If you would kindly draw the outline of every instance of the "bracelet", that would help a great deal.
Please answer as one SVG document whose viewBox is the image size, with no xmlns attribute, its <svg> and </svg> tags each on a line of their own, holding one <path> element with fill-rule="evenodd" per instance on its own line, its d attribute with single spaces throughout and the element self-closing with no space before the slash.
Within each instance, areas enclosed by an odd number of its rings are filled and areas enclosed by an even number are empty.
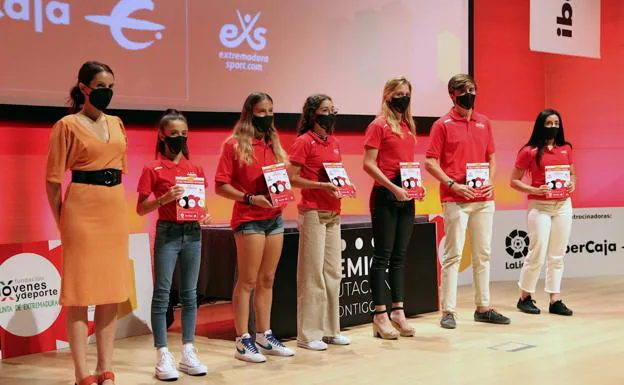
<svg viewBox="0 0 624 385">
<path fill-rule="evenodd" d="M 244 199 L 244 203 L 248 204 L 246 205 L 251 205 L 253 204 L 252 199 L 253 201 L 253 195 L 251 194 L 245 194 Z"/>
<path fill-rule="evenodd" d="M 163 197 L 160 197 L 156 199 L 157 202 L 159 207 L 162 207 L 162 202 L 161 198 Z"/>
</svg>

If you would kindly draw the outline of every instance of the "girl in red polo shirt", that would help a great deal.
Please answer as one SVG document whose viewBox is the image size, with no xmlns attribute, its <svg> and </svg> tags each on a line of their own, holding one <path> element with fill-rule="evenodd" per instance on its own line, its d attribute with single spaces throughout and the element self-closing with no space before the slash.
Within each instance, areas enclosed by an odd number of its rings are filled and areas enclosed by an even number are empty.
<svg viewBox="0 0 624 385">
<path fill-rule="evenodd" d="M 270 329 L 270 319 L 273 283 L 283 244 L 283 224 L 281 209 L 272 205 L 261 167 L 287 161 L 286 154 L 281 145 L 278 134 L 273 124 L 273 101 L 267 93 L 257 92 L 249 95 L 245 101 L 240 117 L 234 128 L 232 136 L 224 142 L 215 177 L 216 193 L 222 196 L 235 201 L 230 225 L 234 231 L 237 250 L 237 260 L 238 276 L 233 295 L 233 302 L 237 335 L 235 358 L 250 362 L 264 362 L 267 358 L 261 353 L 282 356 L 291 356 L 295 353 L 274 337 Z M 258 332 L 255 343 L 248 332 L 248 327 L 250 296 L 254 289 L 254 306 Z M 256 345 L 260 347 L 261 354 Z"/>
<path fill-rule="evenodd" d="M 197 358 L 194 347 L 197 302 L 196 293 L 201 257 L 201 233 L 200 224 L 208 224 L 212 218 L 208 213 L 199 221 L 179 221 L 177 215 L 177 201 L 183 197 L 184 188 L 176 184 L 176 177 L 192 177 L 203 178 L 203 182 L 207 186 L 205 174 L 202 168 L 190 162 L 187 144 L 188 128 L 186 119 L 179 111 L 170 109 L 160 119 L 156 148 L 157 158 L 144 167 L 137 188 L 139 195 L 136 211 L 141 216 L 158 209 L 159 217 L 157 224 L 154 245 L 154 285 L 151 312 L 151 320 L 155 346 L 157 350 L 157 364 L 155 368 L 155 376 L 161 380 L 176 380 L 179 375 L 172 356 L 167 347 L 167 336 L 166 313 L 168 306 L 172 279 L 177 260 L 180 259 L 183 349 L 178 368 L 187 374 L 196 376 L 207 374 L 207 368 Z M 153 194 L 154 199 L 148 198 Z"/>
<path fill-rule="evenodd" d="M 547 257 L 545 288 L 550 297 L 549 313 L 571 316 L 573 312 L 560 299 L 560 290 L 563 272 L 563 261 L 570 235 L 573 212 L 571 200 L 569 196 L 575 189 L 576 176 L 573 165 L 573 152 L 571 144 L 565 140 L 562 120 L 558 111 L 547 109 L 538 114 L 529 142 L 519 151 L 511 180 L 511 187 L 528 195 L 528 231 L 529 241 L 528 252 L 519 278 L 520 298 L 516 306 L 523 312 L 538 315 L 540 311 L 531 296 L 535 291 L 541 268 Z M 558 194 L 546 180 L 546 170 L 547 166 L 570 166 L 570 180 L 563 183 L 563 194 Z M 521 180 L 526 172 L 531 175 L 531 185 L 527 184 Z"/>
<path fill-rule="evenodd" d="M 370 198 L 370 208 L 374 239 L 374 254 L 369 276 L 372 295 L 375 306 L 373 314 L 373 335 L 386 339 L 395 339 L 399 336 L 413 336 L 415 331 L 407 322 L 403 311 L 404 287 L 404 257 L 412 234 L 415 208 L 414 201 L 409 198 L 407 192 L 401 187 L 400 162 L 414 162 L 416 139 L 415 124 L 411 116 L 410 101 L 412 86 L 405 76 L 389 80 L 384 87 L 381 112 L 366 130 L 365 141 L 364 169 L 375 181 Z M 392 307 L 389 320 L 386 308 L 385 287 L 385 270 L 389 271 L 389 282 L 392 298 Z"/>
<path fill-rule="evenodd" d="M 333 135 L 336 113 L 331 99 L 328 95 L 317 94 L 307 98 L 300 118 L 298 136 L 290 150 L 290 172 L 292 185 L 302 189 L 302 198 L 298 206 L 299 211 L 298 222 L 300 232 L 297 280 L 297 319 L 298 329 L 297 346 L 312 350 L 327 350 L 327 344 L 347 345 L 351 342 L 347 337 L 340 335 L 339 308 L 339 293 L 342 274 L 340 224 L 340 196 L 335 185 L 331 183 L 324 169 L 323 163 L 342 162 L 338 141 Z"/>
</svg>

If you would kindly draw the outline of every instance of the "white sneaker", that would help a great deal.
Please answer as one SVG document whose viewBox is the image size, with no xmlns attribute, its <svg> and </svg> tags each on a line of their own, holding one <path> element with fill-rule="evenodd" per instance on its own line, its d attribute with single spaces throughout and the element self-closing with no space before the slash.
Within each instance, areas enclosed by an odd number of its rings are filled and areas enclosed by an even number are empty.
<svg viewBox="0 0 624 385">
<path fill-rule="evenodd" d="M 257 348 L 248 332 L 239 337 L 236 338 L 236 347 L 235 358 L 244 361 L 255 363 L 261 363 L 267 360 L 265 356 L 259 353 Z"/>
<path fill-rule="evenodd" d="M 179 370 L 183 372 L 192 376 L 201 376 L 206 375 L 208 370 L 206 366 L 199 361 L 196 355 L 196 349 L 191 345 L 185 345 L 182 350 L 182 354 L 181 359 L 178 365 Z"/>
<path fill-rule="evenodd" d="M 155 368 L 155 375 L 159 380 L 168 381 L 173 381 L 178 380 L 179 374 L 175 367 L 174 358 L 168 350 L 158 350 L 157 353 L 158 362 Z"/>
<path fill-rule="evenodd" d="M 322 341 L 318 340 L 310 341 L 301 341 L 297 340 L 297 346 L 303 348 L 316 351 L 322 351 L 327 349 L 328 347 L 326 343 Z"/>
<path fill-rule="evenodd" d="M 282 344 L 278 339 L 274 337 L 271 330 L 268 330 L 263 333 L 256 333 L 256 344 L 260 347 L 260 351 L 264 354 L 269 355 L 273 355 L 286 357 L 295 355 L 295 352 L 291 349 Z"/>
<path fill-rule="evenodd" d="M 323 337 L 323 342 L 328 343 L 326 344 L 341 345 L 349 345 L 351 342 L 349 338 L 343 335 L 338 334 L 340 335 L 333 336 L 329 336 Z"/>
</svg>

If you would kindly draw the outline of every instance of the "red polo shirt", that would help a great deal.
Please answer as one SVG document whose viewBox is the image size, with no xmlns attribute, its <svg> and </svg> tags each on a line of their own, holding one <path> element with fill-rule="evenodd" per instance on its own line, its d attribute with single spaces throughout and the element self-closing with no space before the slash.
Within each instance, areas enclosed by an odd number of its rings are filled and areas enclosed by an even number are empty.
<svg viewBox="0 0 624 385">
<path fill-rule="evenodd" d="M 173 162 L 167 158 L 159 156 L 159 158 L 151 162 L 144 167 L 138 183 L 137 191 L 140 194 L 148 196 L 153 193 L 157 198 L 167 193 L 168 189 L 176 184 L 176 176 L 194 176 L 204 178 L 206 188 L 208 185 L 204 171 L 201 167 L 194 164 L 182 156 L 178 164 Z M 177 222 L 176 205 L 175 200 L 158 208 L 159 215 L 159 219 Z"/>
<path fill-rule="evenodd" d="M 259 139 L 254 139 L 252 143 L 254 155 L 254 159 L 250 165 L 239 163 L 236 147 L 238 143 L 236 138 L 232 137 L 225 141 L 222 150 L 217 167 L 215 178 L 216 185 L 225 184 L 230 184 L 236 189 L 245 193 L 256 195 L 264 195 L 268 197 L 269 193 L 262 170 L 263 166 L 271 165 L 277 163 L 276 159 L 273 152 L 271 142 L 267 143 L 263 140 Z M 257 220 L 263 220 L 275 218 L 281 214 L 282 208 L 276 208 L 268 209 L 253 205 L 248 205 L 242 202 L 235 201 L 231 221 L 231 225 L 232 229 L 236 229 L 241 223 Z"/>
<path fill-rule="evenodd" d="M 545 166 L 569 165 L 572 166 L 573 162 L 573 151 L 570 145 L 566 144 L 562 146 L 555 146 L 551 149 L 545 148 L 538 167 L 536 160 L 537 148 L 535 147 L 524 146 L 518 153 L 515 165 L 516 168 L 530 172 L 532 182 L 531 187 L 539 187 L 545 184 Z M 541 200 L 556 200 L 561 198 L 548 198 L 542 195 L 528 195 L 528 199 Z"/>
<path fill-rule="evenodd" d="M 430 135 L 430 143 L 425 157 L 437 159 L 442 170 L 457 183 L 466 184 L 466 163 L 484 163 L 489 162 L 489 156 L 495 152 L 495 148 L 490 121 L 485 115 L 473 112 L 469 121 L 458 113 L 452 108 L 448 113 L 440 118 L 433 124 Z M 441 182 L 440 189 L 440 197 L 442 202 L 466 202 L 466 199 L 456 194 L 445 184 Z M 493 200 L 493 196 L 489 198 L 477 198 L 472 201 Z"/>
<path fill-rule="evenodd" d="M 290 162 L 301 166 L 300 177 L 317 182 L 330 182 L 322 163 L 334 163 L 342 161 L 338 142 L 336 138 L 331 135 L 324 141 L 310 130 L 295 140 L 290 150 Z M 301 193 L 302 198 L 298 206 L 299 210 L 324 210 L 339 213 L 341 205 L 340 200 L 325 190 L 319 189 L 302 189 Z"/>
<path fill-rule="evenodd" d="M 402 138 L 393 132 L 391 127 L 384 116 L 378 116 L 368 127 L 365 134 L 364 146 L 367 147 L 378 149 L 377 165 L 384 175 L 391 180 L 400 173 L 400 162 L 413 162 L 415 153 L 416 143 L 416 137 L 410 132 L 408 124 L 403 121 L 400 124 L 400 128 L 403 134 Z M 376 186 L 381 184 L 375 181 Z"/>
</svg>

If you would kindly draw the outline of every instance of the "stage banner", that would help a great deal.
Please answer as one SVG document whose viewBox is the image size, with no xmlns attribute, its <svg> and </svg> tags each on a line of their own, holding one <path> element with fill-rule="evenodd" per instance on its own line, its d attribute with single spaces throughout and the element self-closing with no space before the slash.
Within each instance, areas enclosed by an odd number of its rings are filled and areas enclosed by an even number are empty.
<svg viewBox="0 0 624 385">
<path fill-rule="evenodd" d="M 61 285 L 62 248 L 60 240 L 0 245 L 0 340 L 1 358 L 7 358 L 59 349 L 68 347 L 66 328 L 66 312 L 58 303 Z M 150 309 L 153 284 L 149 234 L 134 234 L 129 237 L 130 258 L 128 262 L 132 265 L 134 294 L 130 301 L 119 306 L 116 338 L 121 338 L 150 333 Z M 89 307 L 88 312 L 89 342 L 95 342 L 94 307 Z"/>
<path fill-rule="evenodd" d="M 621 230 L 624 226 L 624 208 L 582 208 L 574 210 L 571 235 L 567 248 L 564 263 L 564 282 L 566 277 L 587 277 L 617 275 L 624 275 L 624 234 Z M 528 252 L 529 238 L 527 228 L 527 212 L 523 211 L 502 211 L 495 214 L 492 250 L 491 277 L 492 281 L 514 281 L 518 279 L 525 258 Z M 544 278 L 544 268 L 540 277 Z"/>
<path fill-rule="evenodd" d="M 618 275 L 624 275 L 624 234 L 621 230 L 624 226 L 624 208 L 581 208 L 574 210 L 571 237 L 566 251 L 564 277 L 588 277 Z M 517 281 L 528 251 L 529 239 L 527 227 L 527 210 L 495 211 L 494 218 L 491 264 L 491 281 Z M 468 234 L 460 266 L 459 285 L 472 284 L 471 254 Z M 441 215 L 432 215 L 429 220 L 438 224 L 438 254 L 441 262 L 444 253 L 444 225 Z M 540 275 L 544 279 L 544 269 Z"/>
</svg>

